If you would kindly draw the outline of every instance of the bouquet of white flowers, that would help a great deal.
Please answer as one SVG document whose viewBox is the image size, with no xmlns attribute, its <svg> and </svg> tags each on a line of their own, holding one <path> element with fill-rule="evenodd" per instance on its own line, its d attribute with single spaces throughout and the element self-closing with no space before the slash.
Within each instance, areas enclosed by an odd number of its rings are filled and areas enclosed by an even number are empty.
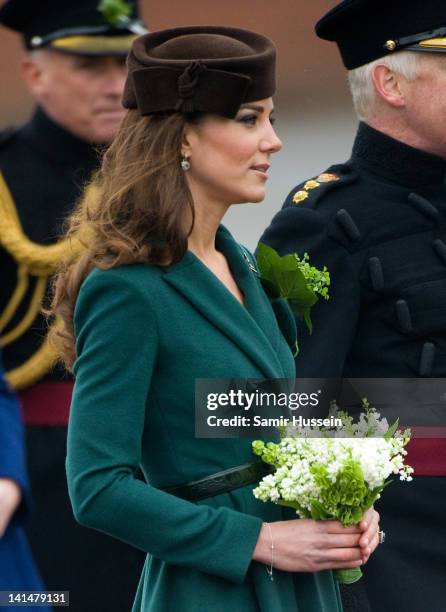
<svg viewBox="0 0 446 612">
<path fill-rule="evenodd" d="M 320 520 L 337 519 L 346 527 L 360 522 L 365 511 L 372 506 L 386 486 L 391 482 L 389 475 L 399 475 L 401 480 L 412 480 L 413 469 L 403 463 L 407 452 L 404 448 L 410 440 L 410 430 L 398 431 L 398 421 L 392 427 L 363 399 L 364 410 L 356 424 L 351 416 L 336 409 L 335 414 L 343 424 L 334 429 L 314 428 L 299 429 L 291 426 L 282 429 L 280 443 L 264 442 L 259 440 L 253 441 L 253 451 L 265 462 L 276 468 L 275 472 L 263 478 L 253 492 L 255 497 L 265 502 L 269 501 L 295 509 L 300 517 Z M 337 581 L 348 584 L 355 582 L 362 577 L 361 569 L 336 570 Z"/>
</svg>

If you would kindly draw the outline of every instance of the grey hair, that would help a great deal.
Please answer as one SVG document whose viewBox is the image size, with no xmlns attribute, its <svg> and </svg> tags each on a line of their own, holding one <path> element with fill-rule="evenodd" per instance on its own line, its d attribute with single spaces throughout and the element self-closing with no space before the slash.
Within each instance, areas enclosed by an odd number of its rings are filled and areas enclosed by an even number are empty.
<svg viewBox="0 0 446 612">
<path fill-rule="evenodd" d="M 348 72 L 348 80 L 355 110 L 360 120 L 366 120 L 370 114 L 376 99 L 376 93 L 372 78 L 374 68 L 379 65 L 385 65 L 391 70 L 401 75 L 409 81 L 416 80 L 420 70 L 420 56 L 423 54 L 407 51 L 401 51 L 394 54 L 383 57 Z"/>
</svg>

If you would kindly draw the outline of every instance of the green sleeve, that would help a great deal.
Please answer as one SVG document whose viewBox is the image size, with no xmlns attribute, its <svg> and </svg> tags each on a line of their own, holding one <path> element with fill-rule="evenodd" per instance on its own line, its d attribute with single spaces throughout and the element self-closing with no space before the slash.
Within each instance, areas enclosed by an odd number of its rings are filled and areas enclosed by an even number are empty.
<svg viewBox="0 0 446 612">
<path fill-rule="evenodd" d="M 146 403 L 157 358 L 158 333 L 155 313 L 143 288 L 121 270 L 96 271 L 83 283 L 76 306 L 75 323 L 78 356 L 75 366 L 76 380 L 71 409 L 68 438 L 67 473 L 70 497 L 75 516 L 79 523 L 111 535 L 172 564 L 194 568 L 241 584 L 247 572 L 262 523 L 261 519 L 224 507 L 218 509 L 185 501 L 157 489 L 135 478 L 135 471 L 140 462 L 143 428 L 146 419 L 150 420 L 150 407 L 146 410 Z"/>
</svg>

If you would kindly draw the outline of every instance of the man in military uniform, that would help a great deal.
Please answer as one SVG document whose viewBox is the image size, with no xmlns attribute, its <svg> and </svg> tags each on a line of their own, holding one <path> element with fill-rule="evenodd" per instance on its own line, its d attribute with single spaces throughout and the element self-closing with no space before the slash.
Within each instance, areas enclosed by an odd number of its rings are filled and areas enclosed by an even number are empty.
<svg viewBox="0 0 446 612">
<path fill-rule="evenodd" d="M 314 332 L 310 337 L 304 325 L 300 325 L 300 353 L 297 359 L 298 377 L 413 378 L 446 376 L 446 128 L 446 5 L 443 0 L 346 0 L 325 15 L 316 25 L 317 36 L 337 43 L 349 77 L 355 107 L 361 121 L 349 162 L 334 166 L 293 189 L 261 240 L 282 253 L 308 253 L 314 266 L 327 266 L 331 276 L 330 301 L 321 300 L 313 309 Z M 416 477 L 411 484 L 395 482 L 386 490 L 377 505 L 387 537 L 364 569 L 364 582 L 374 612 L 441 612 L 446 608 L 446 532 L 443 519 L 446 506 L 446 438 L 431 439 L 418 438 L 410 443 L 408 463 L 414 466 Z"/>
<path fill-rule="evenodd" d="M 72 386 L 71 380 L 54 366 L 54 353 L 45 340 L 46 325 L 39 310 L 47 290 L 49 277 L 72 246 L 68 240 L 60 239 L 63 223 L 99 163 L 97 146 L 109 144 L 124 114 L 120 101 L 126 76 L 125 57 L 135 36 L 145 31 L 133 8 L 122 0 L 48 0 L 30 3 L 25 0 L 9 0 L 0 8 L 0 24 L 22 34 L 26 53 L 21 65 L 23 77 L 37 104 L 31 120 L 20 128 L 7 130 L 0 135 L 0 262 L 2 289 L 0 297 L 0 338 L 8 380 L 20 393 L 27 432 L 29 467 L 35 510 L 29 529 L 31 545 L 47 588 L 51 590 L 69 590 L 71 610 L 120 611 L 130 609 L 143 561 L 141 553 L 98 533 L 79 527 L 72 516 L 65 480 L 66 429 Z"/>
</svg>

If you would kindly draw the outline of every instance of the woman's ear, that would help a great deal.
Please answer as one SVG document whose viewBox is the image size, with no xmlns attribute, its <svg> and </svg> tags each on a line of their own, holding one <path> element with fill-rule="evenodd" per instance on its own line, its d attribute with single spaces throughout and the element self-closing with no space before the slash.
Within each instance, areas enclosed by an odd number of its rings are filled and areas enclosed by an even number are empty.
<svg viewBox="0 0 446 612">
<path fill-rule="evenodd" d="M 194 146 L 196 146 L 197 139 L 198 137 L 196 128 L 193 124 L 187 123 L 184 125 L 183 133 L 181 151 L 182 156 L 191 157 Z"/>
</svg>

